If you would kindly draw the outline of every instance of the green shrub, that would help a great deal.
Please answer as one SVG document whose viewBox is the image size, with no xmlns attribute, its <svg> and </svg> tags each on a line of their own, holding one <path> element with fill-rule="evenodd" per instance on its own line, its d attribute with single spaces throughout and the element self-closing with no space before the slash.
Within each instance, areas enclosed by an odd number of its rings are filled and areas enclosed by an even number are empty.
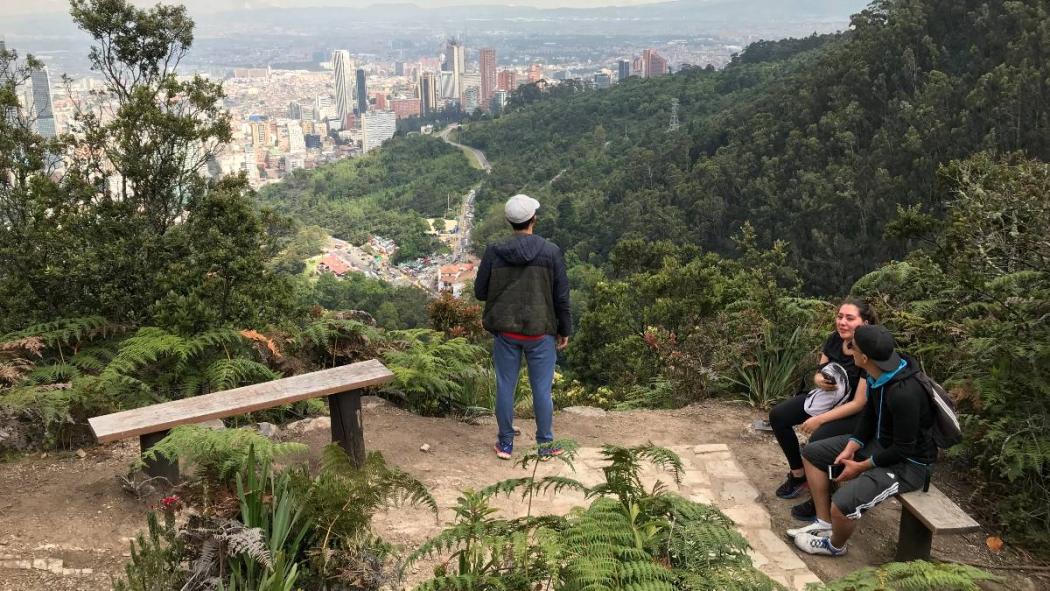
<svg viewBox="0 0 1050 591">
<path fill-rule="evenodd" d="M 274 460 L 283 456 L 304 452 L 308 449 L 305 444 L 291 442 L 277 443 L 249 428 L 225 429 L 213 429 L 196 425 L 183 425 L 175 428 L 164 438 L 144 453 L 137 461 L 139 467 L 147 460 L 154 460 L 163 457 L 193 468 L 197 477 L 214 484 L 230 483 L 251 459 L 253 464 L 258 463 L 268 465 Z"/>
<path fill-rule="evenodd" d="M 999 578 L 975 567 L 965 565 L 948 563 L 933 563 L 925 561 L 913 561 L 902 563 L 891 563 L 878 567 L 870 567 L 861 569 L 831 583 L 807 585 L 807 591 L 980 591 L 980 582 L 1000 580 Z"/>
</svg>

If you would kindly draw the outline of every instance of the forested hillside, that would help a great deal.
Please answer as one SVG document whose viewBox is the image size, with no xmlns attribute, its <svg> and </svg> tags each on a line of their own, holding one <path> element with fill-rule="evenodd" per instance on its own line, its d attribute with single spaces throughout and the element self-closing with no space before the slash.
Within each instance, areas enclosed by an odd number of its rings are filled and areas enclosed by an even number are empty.
<svg viewBox="0 0 1050 591">
<path fill-rule="evenodd" d="M 1043 160 L 1050 156 L 1050 68 L 1046 61 L 1048 3 L 927 0 L 878 1 L 853 19 L 851 29 L 837 38 L 758 44 L 747 48 L 723 73 L 691 69 L 668 78 L 628 81 L 609 90 L 547 100 L 525 90 L 518 102 L 532 103 L 493 122 L 471 125 L 460 138 L 486 152 L 495 165 L 493 189 L 482 198 L 493 204 L 509 192 L 524 188 L 548 203 L 539 227 L 581 261 L 603 263 L 619 238 L 632 235 L 696 245 L 720 253 L 735 252 L 731 238 L 745 221 L 751 221 L 761 245 L 785 239 L 809 294 L 841 293 L 875 265 L 906 253 L 908 242 L 883 234 L 902 206 L 943 216 L 945 206 L 935 186 L 938 165 L 985 149 L 1003 153 L 1019 150 Z M 668 132 L 671 98 L 679 99 L 681 129 Z"/>
<path fill-rule="evenodd" d="M 372 233 L 392 239 L 399 245 L 398 257 L 402 260 L 418 258 L 435 252 L 440 246 L 437 240 L 424 234 L 428 229 L 423 218 L 444 216 L 450 194 L 455 208 L 460 198 L 482 174 L 469 166 L 462 152 L 433 137 L 411 136 L 392 140 L 383 149 L 364 157 L 338 162 L 313 171 L 299 171 L 280 183 L 266 187 L 259 195 L 259 202 L 304 223 L 323 227 L 337 237 L 357 244 L 364 243 Z"/>
<path fill-rule="evenodd" d="M 540 198 L 538 231 L 558 243 L 567 253 L 577 331 L 565 361 L 573 383 L 569 398 L 611 407 L 676 406 L 713 394 L 740 395 L 765 408 L 795 390 L 831 323 L 832 299 L 851 293 L 871 300 L 902 346 L 958 397 L 967 428 L 965 443 L 949 454 L 976 473 L 983 491 L 996 497 L 994 515 L 1017 540 L 1050 541 L 1050 321 L 1050 255 L 1042 229 L 1050 226 L 1050 2 L 898 0 L 873 2 L 842 35 L 752 44 L 723 71 L 688 69 L 669 77 L 628 81 L 598 92 L 568 83 L 546 93 L 528 85 L 515 95 L 509 114 L 466 126 L 459 139 L 484 150 L 495 167 L 478 203 L 487 216 L 474 239 L 479 249 L 506 229 L 498 203 L 519 190 Z M 672 97 L 679 99 L 679 130 L 669 129 Z"/>
</svg>

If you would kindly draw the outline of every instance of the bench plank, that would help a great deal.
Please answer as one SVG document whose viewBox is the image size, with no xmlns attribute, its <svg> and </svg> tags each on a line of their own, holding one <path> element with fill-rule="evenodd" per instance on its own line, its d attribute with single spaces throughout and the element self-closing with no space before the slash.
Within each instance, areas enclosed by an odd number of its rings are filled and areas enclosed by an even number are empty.
<svg viewBox="0 0 1050 591">
<path fill-rule="evenodd" d="M 900 495 L 900 500 L 905 510 L 910 512 L 932 532 L 963 533 L 979 530 L 979 524 L 955 503 L 934 486 L 930 486 L 929 492 L 915 491 Z"/>
<path fill-rule="evenodd" d="M 89 424 L 97 440 L 103 443 L 164 430 L 177 426 L 261 410 L 316 397 L 324 396 L 391 382 L 395 375 L 378 360 L 370 360 L 248 386 L 91 418 Z"/>
</svg>

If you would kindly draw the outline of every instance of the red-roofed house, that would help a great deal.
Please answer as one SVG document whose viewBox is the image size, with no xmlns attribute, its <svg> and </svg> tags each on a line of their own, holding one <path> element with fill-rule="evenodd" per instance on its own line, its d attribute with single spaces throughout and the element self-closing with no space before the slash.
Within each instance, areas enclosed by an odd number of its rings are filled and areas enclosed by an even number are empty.
<svg viewBox="0 0 1050 591">
<path fill-rule="evenodd" d="M 438 278 L 438 291 L 451 291 L 454 296 L 458 297 L 461 293 L 467 282 L 475 280 L 477 272 L 477 265 L 475 261 L 463 263 L 457 263 L 441 266 Z"/>
<path fill-rule="evenodd" d="M 324 272 L 330 272 L 339 277 L 344 277 L 350 270 L 349 265 L 337 256 L 330 254 L 324 256 L 318 266 L 319 271 Z"/>
</svg>

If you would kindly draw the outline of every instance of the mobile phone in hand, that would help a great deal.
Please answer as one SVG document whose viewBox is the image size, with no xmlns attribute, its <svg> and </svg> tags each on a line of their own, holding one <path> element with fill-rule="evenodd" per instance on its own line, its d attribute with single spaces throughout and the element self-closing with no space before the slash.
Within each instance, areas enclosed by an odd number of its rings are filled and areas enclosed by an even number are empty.
<svg viewBox="0 0 1050 591">
<path fill-rule="evenodd" d="M 841 464 L 832 464 L 828 466 L 828 470 L 829 478 L 833 480 L 837 479 L 841 474 L 845 468 L 845 466 Z"/>
</svg>

